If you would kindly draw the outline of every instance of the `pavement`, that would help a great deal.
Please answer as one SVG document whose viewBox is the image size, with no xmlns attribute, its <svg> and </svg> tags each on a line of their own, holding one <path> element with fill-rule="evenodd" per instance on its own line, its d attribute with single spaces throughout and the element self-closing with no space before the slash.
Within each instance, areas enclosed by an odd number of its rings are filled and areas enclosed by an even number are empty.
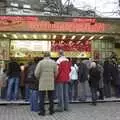
<svg viewBox="0 0 120 120">
<path fill-rule="evenodd" d="M 97 106 L 93 106 L 89 104 L 91 103 L 84 103 L 70 104 L 70 111 L 68 112 L 57 113 L 57 111 L 54 115 L 50 115 L 47 113 L 48 114 L 44 117 L 42 116 L 38 116 L 38 114 L 34 112 L 31 112 L 30 109 L 29 105 L 19 105 L 15 104 L 3 105 L 0 106 L 0 120 L 120 120 L 120 102 L 105 102 L 103 103 L 98 103 Z M 48 105 L 46 105 L 46 108 L 48 108 Z"/>
</svg>

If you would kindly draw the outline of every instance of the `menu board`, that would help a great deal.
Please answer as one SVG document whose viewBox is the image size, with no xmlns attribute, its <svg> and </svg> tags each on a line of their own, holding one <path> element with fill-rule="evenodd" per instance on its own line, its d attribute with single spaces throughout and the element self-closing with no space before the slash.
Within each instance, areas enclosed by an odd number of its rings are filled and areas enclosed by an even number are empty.
<svg viewBox="0 0 120 120">
<path fill-rule="evenodd" d="M 9 60 L 9 40 L 0 40 L 0 60 Z"/>
<path fill-rule="evenodd" d="M 13 40 L 12 42 L 11 40 L 11 44 L 10 55 L 13 57 L 32 57 L 41 56 L 41 53 L 45 51 L 50 51 L 51 49 L 51 42 L 49 41 L 37 41 L 23 40 Z"/>
</svg>

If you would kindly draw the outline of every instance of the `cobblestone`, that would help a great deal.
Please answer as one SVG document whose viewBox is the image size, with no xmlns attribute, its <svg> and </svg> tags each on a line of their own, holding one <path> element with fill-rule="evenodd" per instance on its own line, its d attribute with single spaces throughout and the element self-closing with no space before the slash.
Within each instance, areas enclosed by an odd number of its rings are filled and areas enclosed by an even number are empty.
<svg viewBox="0 0 120 120">
<path fill-rule="evenodd" d="M 52 116 L 48 114 L 44 117 L 40 116 L 38 116 L 38 114 L 34 112 L 31 112 L 28 105 L 10 105 L 0 106 L 0 120 L 120 120 L 120 104 L 119 102 L 116 102 L 112 103 L 98 103 L 98 105 L 96 106 L 92 106 L 88 103 L 84 104 L 71 104 L 70 106 L 71 110 L 69 112 L 57 113 L 56 113 Z"/>
</svg>

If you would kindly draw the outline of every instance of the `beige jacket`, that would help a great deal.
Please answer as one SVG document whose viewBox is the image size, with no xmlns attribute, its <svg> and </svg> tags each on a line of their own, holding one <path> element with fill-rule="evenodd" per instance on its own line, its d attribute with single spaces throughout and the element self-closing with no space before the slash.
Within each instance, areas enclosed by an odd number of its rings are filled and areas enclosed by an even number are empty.
<svg viewBox="0 0 120 120">
<path fill-rule="evenodd" d="M 54 90 L 55 76 L 57 76 L 57 65 L 56 64 L 52 59 L 48 58 L 44 58 L 44 59 L 40 61 L 36 67 L 35 71 L 35 75 L 36 77 L 39 81 L 39 91 L 43 91 Z"/>
</svg>

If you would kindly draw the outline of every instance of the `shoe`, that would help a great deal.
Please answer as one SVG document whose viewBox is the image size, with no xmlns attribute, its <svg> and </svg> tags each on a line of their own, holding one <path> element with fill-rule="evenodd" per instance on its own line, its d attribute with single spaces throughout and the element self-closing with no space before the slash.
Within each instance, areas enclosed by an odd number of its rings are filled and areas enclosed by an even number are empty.
<svg viewBox="0 0 120 120">
<path fill-rule="evenodd" d="M 69 109 L 64 108 L 66 109 L 63 110 L 69 112 L 71 110 Z"/>
<path fill-rule="evenodd" d="M 56 112 L 54 111 L 50 111 L 49 114 L 52 115 Z"/>
<path fill-rule="evenodd" d="M 103 97 L 99 97 L 99 100 L 104 100 L 104 98 Z"/>
<path fill-rule="evenodd" d="M 57 109 L 54 111 L 59 112 L 63 112 L 65 110 L 61 109 Z"/>
<path fill-rule="evenodd" d="M 45 116 L 45 113 L 39 112 L 38 115 L 41 116 Z"/>
<path fill-rule="evenodd" d="M 91 103 L 91 105 L 96 106 L 98 104 L 94 103 Z"/>
<path fill-rule="evenodd" d="M 86 102 L 86 99 L 79 99 L 80 102 Z"/>
</svg>

